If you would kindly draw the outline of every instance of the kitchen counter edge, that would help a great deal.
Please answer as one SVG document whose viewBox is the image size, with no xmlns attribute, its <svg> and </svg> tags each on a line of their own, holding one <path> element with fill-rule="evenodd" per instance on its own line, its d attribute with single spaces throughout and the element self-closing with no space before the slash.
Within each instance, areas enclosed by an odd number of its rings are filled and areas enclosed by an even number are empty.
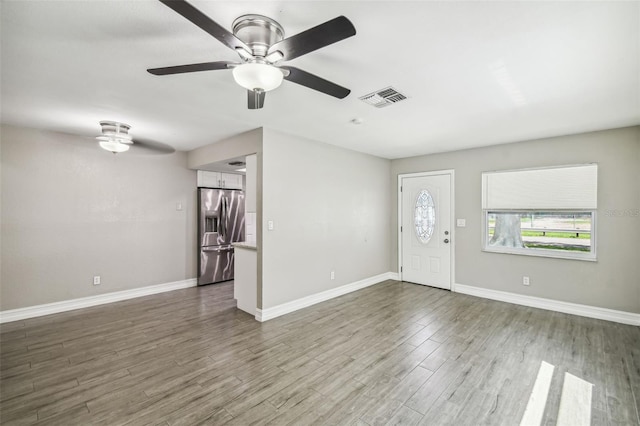
<svg viewBox="0 0 640 426">
<path fill-rule="evenodd" d="M 234 245 L 233 246 L 237 248 L 242 248 L 252 250 L 257 250 L 255 243 L 243 242 L 236 242 L 232 244 Z"/>
</svg>

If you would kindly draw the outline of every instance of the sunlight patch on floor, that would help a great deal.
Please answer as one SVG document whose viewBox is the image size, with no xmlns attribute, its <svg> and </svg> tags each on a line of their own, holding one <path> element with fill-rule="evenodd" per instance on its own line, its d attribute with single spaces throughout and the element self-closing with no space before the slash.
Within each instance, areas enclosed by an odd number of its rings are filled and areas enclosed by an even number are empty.
<svg viewBox="0 0 640 426">
<path fill-rule="evenodd" d="M 557 419 L 556 426 L 564 426 L 587 425 L 591 424 L 591 405 L 593 384 L 570 374 L 565 372 Z M 555 366 L 542 361 L 526 408 L 519 426 L 538 426 L 542 423 Z"/>
</svg>

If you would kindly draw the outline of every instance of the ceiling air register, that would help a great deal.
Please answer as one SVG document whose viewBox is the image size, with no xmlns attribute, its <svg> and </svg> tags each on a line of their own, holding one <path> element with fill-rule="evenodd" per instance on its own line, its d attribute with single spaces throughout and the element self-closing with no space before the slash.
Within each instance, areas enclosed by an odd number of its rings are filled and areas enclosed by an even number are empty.
<svg viewBox="0 0 640 426">
<path fill-rule="evenodd" d="M 378 108 L 389 106 L 409 98 L 392 87 L 387 87 L 360 97 L 359 99 L 366 103 Z"/>
</svg>

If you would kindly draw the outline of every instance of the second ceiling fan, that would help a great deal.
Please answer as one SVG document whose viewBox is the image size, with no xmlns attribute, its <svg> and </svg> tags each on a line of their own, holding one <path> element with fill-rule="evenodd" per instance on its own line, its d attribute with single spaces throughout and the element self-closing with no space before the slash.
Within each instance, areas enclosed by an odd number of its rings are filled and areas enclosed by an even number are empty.
<svg viewBox="0 0 640 426">
<path fill-rule="evenodd" d="M 233 34 L 184 0 L 159 0 L 164 4 L 196 25 L 233 50 L 241 57 L 241 62 L 218 61 L 148 69 L 149 74 L 164 75 L 214 70 L 232 69 L 234 78 L 238 84 L 247 89 L 249 110 L 263 108 L 266 92 L 277 88 L 284 79 L 340 99 L 348 95 L 350 90 L 317 76 L 295 67 L 280 65 L 281 62 L 290 60 L 350 37 L 356 34 L 355 26 L 345 17 L 340 16 L 288 38 L 284 38 L 284 31 L 281 25 L 272 19 L 261 15 L 242 15 L 233 22 Z"/>
</svg>

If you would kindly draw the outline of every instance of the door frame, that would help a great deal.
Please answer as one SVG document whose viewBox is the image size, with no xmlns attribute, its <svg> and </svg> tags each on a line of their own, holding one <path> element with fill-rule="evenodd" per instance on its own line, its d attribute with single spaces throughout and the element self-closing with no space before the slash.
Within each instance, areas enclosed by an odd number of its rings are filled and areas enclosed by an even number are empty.
<svg viewBox="0 0 640 426">
<path fill-rule="evenodd" d="M 450 292 L 455 292 L 455 248 L 456 238 L 455 205 L 455 169 L 447 169 L 445 170 L 431 171 L 410 173 L 398 174 L 397 191 L 398 196 L 397 201 L 398 205 L 397 214 L 397 227 L 398 263 L 398 276 L 400 281 L 403 281 L 402 262 L 402 234 L 401 230 L 402 222 L 402 181 L 404 178 L 423 177 L 439 175 L 449 175 L 451 184 L 450 189 L 450 221 L 451 225 L 450 266 L 450 288 Z"/>
</svg>

